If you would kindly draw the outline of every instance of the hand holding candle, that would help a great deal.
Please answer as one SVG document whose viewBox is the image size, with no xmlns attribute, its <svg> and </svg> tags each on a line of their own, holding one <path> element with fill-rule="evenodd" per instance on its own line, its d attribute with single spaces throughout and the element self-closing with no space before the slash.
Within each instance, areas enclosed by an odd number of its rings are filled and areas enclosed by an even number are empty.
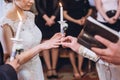
<svg viewBox="0 0 120 80">
<path fill-rule="evenodd" d="M 19 38 L 22 25 L 22 18 L 19 13 L 17 10 L 17 12 L 18 16 L 20 20 L 19 24 L 18 25 L 18 26 L 15 37 L 10 39 L 14 42 L 13 43 L 12 52 L 10 57 L 10 61 L 11 61 L 16 57 L 14 56 L 18 53 L 16 52 L 20 50 L 24 47 L 23 46 L 21 43 L 22 40 L 20 39 Z"/>
</svg>

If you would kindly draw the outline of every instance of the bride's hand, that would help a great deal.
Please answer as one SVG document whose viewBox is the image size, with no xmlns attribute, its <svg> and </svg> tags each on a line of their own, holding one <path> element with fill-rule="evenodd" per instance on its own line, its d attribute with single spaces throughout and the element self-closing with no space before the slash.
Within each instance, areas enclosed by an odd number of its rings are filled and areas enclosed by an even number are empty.
<svg viewBox="0 0 120 80">
<path fill-rule="evenodd" d="M 44 50 L 47 49 L 56 48 L 60 47 L 58 46 L 61 45 L 61 38 L 63 37 L 61 33 L 56 33 L 53 37 L 48 40 L 45 41 L 41 44 L 40 44 Z"/>
<path fill-rule="evenodd" d="M 56 39 L 60 39 L 66 35 L 61 33 L 57 33 L 53 35 L 51 39 L 55 39 L 56 37 Z"/>
</svg>

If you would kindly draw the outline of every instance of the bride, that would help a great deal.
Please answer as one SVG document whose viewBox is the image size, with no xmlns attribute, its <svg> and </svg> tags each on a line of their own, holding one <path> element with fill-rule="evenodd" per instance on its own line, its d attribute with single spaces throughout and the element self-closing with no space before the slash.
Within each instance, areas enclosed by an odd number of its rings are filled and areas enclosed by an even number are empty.
<svg viewBox="0 0 120 80">
<path fill-rule="evenodd" d="M 3 33 L 3 38 L 2 38 L 4 42 L 2 42 L 3 49 L 5 54 L 5 56 L 7 59 L 10 55 L 12 48 L 12 44 L 13 44 L 10 38 L 14 37 L 15 34 L 17 30 L 19 22 L 20 21 L 18 15 L 17 16 L 17 11 L 19 12 L 22 18 L 22 27 L 20 33 L 20 39 L 23 39 L 24 52 L 17 56 L 17 58 L 19 58 L 21 66 L 19 69 L 18 74 L 18 80 L 44 80 L 43 70 L 42 67 L 41 62 L 39 56 L 39 52 L 46 49 L 55 48 L 59 47 L 60 42 L 60 38 L 63 36 L 59 33 L 55 34 L 50 40 L 43 42 L 45 43 L 40 44 L 41 38 L 42 38 L 42 34 L 41 32 L 36 26 L 34 22 L 34 15 L 30 12 L 29 11 L 34 2 L 34 0 L 13 0 L 13 6 L 7 13 L 0 21 L 0 25 L 2 25 Z"/>
</svg>

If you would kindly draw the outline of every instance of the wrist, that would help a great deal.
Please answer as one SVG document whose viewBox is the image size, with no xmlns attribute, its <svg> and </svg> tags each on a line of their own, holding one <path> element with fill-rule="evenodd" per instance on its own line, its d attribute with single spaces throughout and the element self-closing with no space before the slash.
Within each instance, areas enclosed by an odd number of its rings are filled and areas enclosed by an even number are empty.
<svg viewBox="0 0 120 80">
<path fill-rule="evenodd" d="M 108 22 L 109 22 L 109 18 L 107 17 L 103 18 Z"/>
<path fill-rule="evenodd" d="M 78 53 L 79 51 L 79 48 L 82 46 L 80 44 L 76 44 L 75 48 L 76 46 L 75 51 L 76 52 Z"/>
<path fill-rule="evenodd" d="M 43 18 L 46 22 L 50 19 L 49 18 L 45 13 L 43 16 Z"/>
<path fill-rule="evenodd" d="M 74 20 L 73 22 L 77 24 L 78 24 L 78 20 Z"/>
<path fill-rule="evenodd" d="M 56 18 L 53 14 L 53 16 L 51 16 L 51 19 L 54 20 Z"/>
<path fill-rule="evenodd" d="M 43 44 L 42 42 L 39 46 L 38 44 L 39 49 L 39 53 L 40 52 L 44 50 L 44 46 L 41 44 Z"/>
<path fill-rule="evenodd" d="M 90 16 L 87 15 L 82 18 L 86 19 Z"/>
</svg>

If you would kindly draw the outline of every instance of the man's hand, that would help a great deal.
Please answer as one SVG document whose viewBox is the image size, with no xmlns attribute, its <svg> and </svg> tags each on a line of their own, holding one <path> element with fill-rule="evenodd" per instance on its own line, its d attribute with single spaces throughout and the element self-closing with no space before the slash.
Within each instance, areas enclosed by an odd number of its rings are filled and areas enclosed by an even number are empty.
<svg viewBox="0 0 120 80">
<path fill-rule="evenodd" d="M 120 64 L 120 40 L 116 43 L 112 43 L 112 42 L 100 36 L 97 35 L 94 37 L 108 48 L 103 49 L 94 47 L 92 47 L 92 49 L 95 53 L 101 57 L 101 59 L 102 59 L 108 62 L 115 64 Z"/>
<path fill-rule="evenodd" d="M 14 60 L 10 62 L 11 61 L 7 61 L 6 64 L 8 64 L 12 66 L 17 72 L 20 65 L 19 63 L 19 59 L 15 58 L 17 59 L 14 59 Z"/>
</svg>

